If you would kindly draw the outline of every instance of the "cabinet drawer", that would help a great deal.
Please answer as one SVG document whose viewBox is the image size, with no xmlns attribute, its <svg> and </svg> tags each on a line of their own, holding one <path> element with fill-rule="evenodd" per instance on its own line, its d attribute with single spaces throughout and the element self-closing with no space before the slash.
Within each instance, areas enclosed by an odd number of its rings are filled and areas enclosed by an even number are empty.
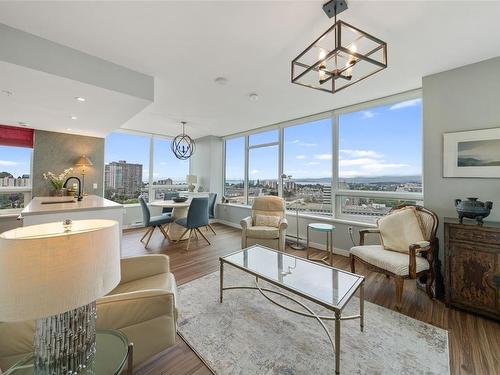
<svg viewBox="0 0 500 375">
<path fill-rule="evenodd" d="M 493 245 L 494 246 L 500 244 L 500 233 L 498 232 L 485 230 L 478 227 L 473 228 L 467 227 L 458 227 L 452 226 L 449 230 L 449 239 L 452 240 L 464 241 L 479 242 Z"/>
</svg>

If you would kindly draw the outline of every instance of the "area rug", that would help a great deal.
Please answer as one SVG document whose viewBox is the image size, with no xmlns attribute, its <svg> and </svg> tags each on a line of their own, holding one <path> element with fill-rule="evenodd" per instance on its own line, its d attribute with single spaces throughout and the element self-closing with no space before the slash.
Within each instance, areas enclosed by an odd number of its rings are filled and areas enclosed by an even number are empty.
<svg viewBox="0 0 500 375">
<path fill-rule="evenodd" d="M 334 374 L 334 353 L 325 333 L 316 320 L 289 312 L 268 301 L 256 290 L 224 290 L 224 302 L 219 304 L 219 273 L 216 272 L 180 286 L 178 298 L 180 313 L 177 331 L 215 374 L 263 375 L 272 374 Z M 440 375 L 449 374 L 448 336 L 447 331 L 365 301 L 365 331 L 360 333 L 358 320 L 341 321 L 341 374 L 411 374 Z M 228 266 L 224 276 L 225 286 L 253 286 L 253 277 Z M 344 311 L 348 314 L 358 314 L 360 301 L 354 296 Z M 332 315 L 326 309 L 297 297 L 317 313 Z M 334 337 L 334 322 L 328 321 L 326 325 Z M 299 310 L 290 302 L 280 298 L 279 302 Z M 263 282 L 266 288 L 274 288 Z"/>
</svg>

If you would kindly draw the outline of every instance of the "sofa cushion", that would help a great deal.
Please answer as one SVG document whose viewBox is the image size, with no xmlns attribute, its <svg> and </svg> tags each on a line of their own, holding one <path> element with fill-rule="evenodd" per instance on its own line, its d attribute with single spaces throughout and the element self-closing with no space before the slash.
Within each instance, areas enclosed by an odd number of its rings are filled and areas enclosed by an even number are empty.
<svg viewBox="0 0 500 375">
<path fill-rule="evenodd" d="M 280 219 L 282 219 L 278 216 L 274 216 L 264 215 L 257 214 L 255 218 L 255 226 L 259 226 L 272 227 L 278 228 L 279 227 Z"/>
<path fill-rule="evenodd" d="M 175 293 L 175 280 L 171 273 L 163 273 L 159 274 L 124 283 L 121 283 L 107 295 L 114 295 L 124 293 L 147 290 L 154 289 L 159 289 Z"/>
<path fill-rule="evenodd" d="M 407 253 L 409 252 L 409 246 L 411 245 L 425 240 L 420 219 L 414 207 L 409 206 L 394 211 L 378 220 L 378 227 L 380 231 L 381 243 L 386 250 L 390 250 Z"/>
<path fill-rule="evenodd" d="M 280 238 L 279 237 L 279 229 L 274 227 L 260 226 L 253 226 L 248 228 L 247 229 L 246 231 L 247 237 L 253 238 L 272 239 Z"/>
<path fill-rule="evenodd" d="M 387 250 L 381 245 L 367 245 L 365 246 L 358 246 L 351 248 L 350 252 L 364 261 L 375 266 L 400 276 L 409 276 L 409 255 L 399 252 Z M 418 255 L 416 257 L 416 273 L 429 269 L 429 265 L 428 260 Z"/>
</svg>

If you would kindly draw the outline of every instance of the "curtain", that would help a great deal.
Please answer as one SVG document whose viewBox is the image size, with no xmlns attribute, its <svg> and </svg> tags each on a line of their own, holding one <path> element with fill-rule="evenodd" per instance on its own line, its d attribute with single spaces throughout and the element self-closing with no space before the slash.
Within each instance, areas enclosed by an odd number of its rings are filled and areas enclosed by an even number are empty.
<svg viewBox="0 0 500 375">
<path fill-rule="evenodd" d="M 33 148 L 33 142 L 34 130 L 32 129 L 23 128 L 4 125 L 0 125 L 0 146 L 9 146 L 22 147 Z"/>
</svg>

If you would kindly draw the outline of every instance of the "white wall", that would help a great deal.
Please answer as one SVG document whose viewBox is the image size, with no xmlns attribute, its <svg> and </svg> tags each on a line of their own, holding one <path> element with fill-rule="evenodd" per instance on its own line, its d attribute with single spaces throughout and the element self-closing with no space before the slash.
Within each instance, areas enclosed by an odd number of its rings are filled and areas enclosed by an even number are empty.
<svg viewBox="0 0 500 375">
<path fill-rule="evenodd" d="M 432 75 L 423 78 L 423 127 L 424 162 L 423 166 L 424 202 L 425 206 L 435 211 L 439 216 L 441 223 L 438 234 L 441 241 L 440 259 L 442 260 L 443 228 L 442 221 L 444 217 L 457 217 L 454 205 L 454 198 L 478 197 L 482 200 L 490 200 L 494 202 L 492 211 L 487 220 L 500 221 L 500 179 L 474 178 L 443 178 L 443 133 L 496 127 L 500 127 L 500 57 Z"/>
</svg>

